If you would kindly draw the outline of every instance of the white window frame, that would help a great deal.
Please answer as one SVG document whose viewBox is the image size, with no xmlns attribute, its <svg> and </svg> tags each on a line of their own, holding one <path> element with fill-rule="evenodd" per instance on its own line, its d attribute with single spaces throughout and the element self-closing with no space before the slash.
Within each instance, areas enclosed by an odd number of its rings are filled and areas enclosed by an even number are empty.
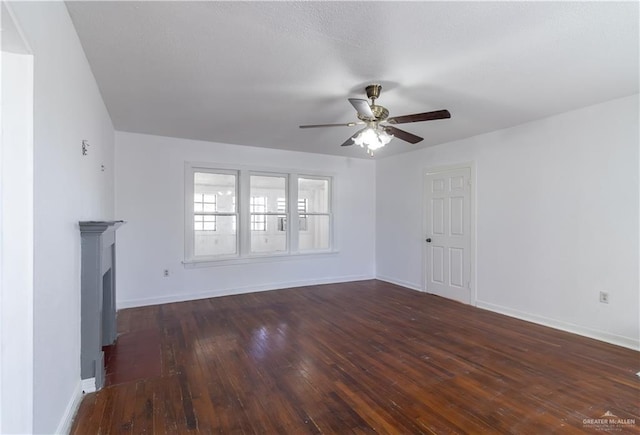
<svg viewBox="0 0 640 435">
<path fill-rule="evenodd" d="M 304 214 L 305 217 L 312 216 L 328 216 L 329 220 L 329 246 L 328 250 L 332 250 L 334 245 L 333 228 L 333 210 L 334 206 L 332 198 L 333 198 L 333 182 L 332 177 L 302 174 L 297 174 L 296 179 L 296 198 L 298 198 L 297 191 L 299 179 L 328 180 L 328 205 L 327 203 L 328 211 L 326 212 L 308 212 L 308 206 Z M 299 212 L 298 207 L 296 207 L 295 216 L 291 219 L 295 219 L 296 231 L 296 236 L 299 232 L 299 228 L 298 226 L 301 218 Z M 304 250 L 299 252 L 303 253 L 310 252 L 316 252 L 321 250 Z M 308 231 L 305 229 L 301 231 Z M 307 229 L 308 227 L 308 221 L 307 223 Z"/>
<path fill-rule="evenodd" d="M 185 252 L 183 264 L 187 267 L 202 267 L 283 259 L 290 257 L 333 254 L 338 253 L 334 237 L 334 224 L 335 206 L 334 201 L 335 175 L 328 173 L 316 173 L 312 171 L 283 170 L 282 168 L 260 168 L 241 166 L 234 166 L 211 163 L 185 162 L 185 212 L 184 216 L 185 240 Z M 236 255 L 194 256 L 194 239 L 195 235 L 194 220 L 194 172 L 222 174 L 231 174 L 236 176 L 235 213 L 218 213 L 236 216 Z M 287 181 L 286 195 L 287 199 L 287 210 L 283 213 L 279 211 L 268 213 L 280 216 L 285 215 L 287 222 L 287 252 L 267 253 L 251 253 L 251 244 L 250 175 L 257 175 L 286 177 Z M 328 196 L 329 213 L 305 213 L 308 215 L 317 214 L 329 216 L 329 245 L 328 249 L 306 250 L 300 251 L 298 247 L 299 219 L 298 207 L 290 207 L 292 203 L 298 204 L 298 178 L 327 180 L 329 189 Z"/>
<path fill-rule="evenodd" d="M 240 182 L 240 176 L 239 171 L 222 168 L 209 167 L 200 165 L 186 165 L 185 170 L 185 263 L 198 259 L 204 260 L 237 258 L 240 251 L 240 246 L 238 232 L 236 227 L 236 246 L 235 250 L 236 254 L 224 254 L 213 256 L 195 256 L 195 214 L 201 214 L 194 211 L 194 176 L 195 172 L 218 174 L 234 175 L 236 178 L 235 197 L 239 198 Z M 238 201 L 236 199 L 235 208 L 235 212 L 222 212 L 216 211 L 214 216 L 235 216 L 236 226 L 240 216 Z"/>
<path fill-rule="evenodd" d="M 285 196 L 287 199 L 284 215 L 288 217 L 288 210 L 287 212 L 290 194 L 290 174 L 285 172 L 272 172 L 252 170 L 245 171 L 241 171 L 242 173 L 247 172 L 247 182 L 249 185 L 249 198 L 257 196 L 251 194 L 251 176 L 264 177 L 284 178 L 285 184 Z M 286 240 L 285 249 L 284 251 L 271 252 L 252 252 L 251 239 L 251 232 L 255 231 L 258 232 L 263 230 L 254 230 L 253 224 L 251 223 L 248 233 L 249 243 L 247 247 L 247 257 L 264 257 L 288 255 L 291 249 L 290 238 L 288 232 L 285 236 Z M 261 214 L 265 216 L 264 233 L 268 232 L 267 216 L 280 216 L 284 214 L 277 211 L 268 212 L 268 198 L 265 196 L 265 211 Z M 251 210 L 249 210 L 250 221 L 255 213 Z"/>
</svg>

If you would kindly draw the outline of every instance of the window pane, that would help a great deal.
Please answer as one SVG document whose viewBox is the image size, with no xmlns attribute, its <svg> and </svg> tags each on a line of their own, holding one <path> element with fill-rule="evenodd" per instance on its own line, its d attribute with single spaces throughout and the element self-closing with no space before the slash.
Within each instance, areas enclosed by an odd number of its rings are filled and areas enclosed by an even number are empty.
<svg viewBox="0 0 640 435">
<path fill-rule="evenodd" d="M 261 214 L 253 214 L 252 213 L 250 223 L 251 221 L 251 230 L 254 231 L 260 231 L 264 232 L 267 231 L 267 215 Z"/>
<path fill-rule="evenodd" d="M 278 231 L 278 221 L 280 217 L 275 215 L 257 215 L 256 218 L 264 218 L 267 230 L 268 231 L 251 230 L 251 253 L 272 253 L 287 252 L 287 241 L 286 232 Z"/>
<path fill-rule="evenodd" d="M 250 199 L 250 212 L 253 213 L 265 213 L 267 210 L 266 206 L 267 202 L 267 198 L 265 197 L 253 196 Z"/>
<path fill-rule="evenodd" d="M 319 179 L 299 178 L 298 183 L 298 206 L 299 212 L 303 211 L 299 209 L 303 206 L 306 207 L 306 212 L 313 213 L 329 213 L 329 180 L 325 179 Z"/>
<path fill-rule="evenodd" d="M 235 216 L 204 216 L 205 220 L 199 224 L 204 227 L 202 231 L 195 231 L 194 237 L 194 255 L 199 256 L 232 255 L 237 253 L 236 246 Z M 213 222 L 208 218 L 214 218 Z"/>
<path fill-rule="evenodd" d="M 203 229 L 203 219 L 202 215 L 195 215 L 194 218 L 194 230 L 197 231 L 202 231 Z"/>
<path fill-rule="evenodd" d="M 300 251 L 330 249 L 330 220 L 328 215 L 300 215 L 299 248 Z M 306 229 L 303 229 L 303 223 Z"/>
<path fill-rule="evenodd" d="M 286 220 L 286 216 L 278 216 L 277 219 L 277 230 L 280 231 L 286 231 L 287 229 Z"/>
<path fill-rule="evenodd" d="M 260 201 L 264 198 L 263 202 L 259 203 L 265 206 L 265 209 L 261 212 L 274 213 L 278 212 L 278 205 L 282 206 L 284 198 L 286 198 L 286 190 L 287 178 L 284 176 L 274 176 L 252 175 L 250 177 L 250 194 L 252 198 L 261 198 Z M 280 204 L 277 200 L 280 199 Z"/>
<path fill-rule="evenodd" d="M 299 200 L 298 198 L 298 213 L 303 214 L 308 212 L 308 199 L 304 198 L 300 198 Z"/>
<path fill-rule="evenodd" d="M 235 213 L 235 200 L 237 180 L 235 174 L 219 174 L 199 172 L 194 172 L 194 207 L 197 203 L 201 203 L 202 208 L 195 210 L 199 211 L 203 210 L 207 211 L 228 212 Z"/>
</svg>

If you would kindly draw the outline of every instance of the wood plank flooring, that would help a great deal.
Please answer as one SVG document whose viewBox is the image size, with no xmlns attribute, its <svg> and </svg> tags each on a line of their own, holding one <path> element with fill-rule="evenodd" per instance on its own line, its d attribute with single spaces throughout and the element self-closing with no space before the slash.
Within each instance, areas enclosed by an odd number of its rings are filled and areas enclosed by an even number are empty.
<svg viewBox="0 0 640 435">
<path fill-rule="evenodd" d="M 74 423 L 72 434 L 129 434 L 196 433 L 250 434 L 363 433 L 415 434 L 484 433 L 539 434 L 602 433 L 603 428 L 585 423 L 585 419 L 598 419 L 608 411 L 628 423 L 614 428 L 619 433 L 640 433 L 640 357 L 638 352 L 518 320 L 379 281 L 372 281 L 306 287 L 123 310 L 118 316 L 119 339 L 112 353 L 121 355 L 118 370 L 111 370 L 110 386 L 84 397 Z M 144 353 L 155 355 L 150 361 Z"/>
</svg>

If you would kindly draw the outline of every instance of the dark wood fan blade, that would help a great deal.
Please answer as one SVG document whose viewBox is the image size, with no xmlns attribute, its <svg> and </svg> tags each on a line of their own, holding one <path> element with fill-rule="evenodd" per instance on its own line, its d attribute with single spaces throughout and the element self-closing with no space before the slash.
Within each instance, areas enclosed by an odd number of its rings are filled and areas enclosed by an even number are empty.
<svg viewBox="0 0 640 435">
<path fill-rule="evenodd" d="M 353 140 L 360 132 L 364 130 L 365 129 L 360 129 L 355 133 L 340 146 L 350 146 L 354 144 Z"/>
<path fill-rule="evenodd" d="M 360 115 L 365 118 L 373 120 L 375 117 L 367 100 L 363 99 L 348 98 L 349 101 Z"/>
<path fill-rule="evenodd" d="M 398 116 L 389 118 L 385 121 L 393 124 L 397 124 L 415 122 L 428 121 L 433 120 L 446 119 L 451 118 L 451 113 L 447 110 L 439 110 L 436 111 L 421 113 L 402 116 Z"/>
<path fill-rule="evenodd" d="M 334 124 L 326 124 L 306 125 L 302 125 L 298 127 L 301 128 L 310 128 L 329 127 L 344 127 L 342 126 L 351 127 L 362 123 L 350 122 L 350 123 Z"/>
<path fill-rule="evenodd" d="M 383 126 L 386 132 L 393 135 L 393 136 L 412 144 L 418 143 L 424 139 L 413 134 L 397 128 L 390 126 Z"/>
</svg>

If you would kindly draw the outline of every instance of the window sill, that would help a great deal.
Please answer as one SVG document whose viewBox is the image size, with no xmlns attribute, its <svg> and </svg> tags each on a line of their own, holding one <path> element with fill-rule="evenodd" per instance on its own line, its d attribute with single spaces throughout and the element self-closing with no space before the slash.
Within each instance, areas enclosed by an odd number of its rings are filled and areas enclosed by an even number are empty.
<svg viewBox="0 0 640 435">
<path fill-rule="evenodd" d="M 215 259 L 192 259 L 182 261 L 184 268 L 189 269 L 211 267 L 260 263 L 275 262 L 316 258 L 330 257 L 338 254 L 341 251 L 335 250 L 328 250 L 326 251 L 320 251 L 296 253 L 294 254 L 290 253 L 261 255 L 257 254 L 252 256 Z"/>
</svg>

